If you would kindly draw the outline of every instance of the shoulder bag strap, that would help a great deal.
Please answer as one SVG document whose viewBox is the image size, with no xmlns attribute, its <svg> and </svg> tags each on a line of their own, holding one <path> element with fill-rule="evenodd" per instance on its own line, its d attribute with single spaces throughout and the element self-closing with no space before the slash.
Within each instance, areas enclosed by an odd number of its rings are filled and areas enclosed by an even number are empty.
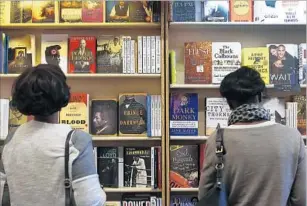
<svg viewBox="0 0 307 206">
<path fill-rule="evenodd" d="M 65 168 L 65 178 L 64 182 L 65 192 L 65 206 L 71 206 L 71 187 L 72 187 L 70 178 L 69 177 L 69 144 L 72 134 L 74 130 L 71 130 L 68 134 L 66 139 L 65 146 L 65 158 L 64 156 L 65 162 L 64 164 Z"/>
<path fill-rule="evenodd" d="M 223 140 L 224 129 L 220 128 L 220 124 L 217 125 L 216 143 L 216 151 L 217 161 L 215 165 L 216 173 L 216 186 L 218 189 L 222 189 L 222 178 L 224 166 L 224 161 L 223 157 L 226 153 Z"/>
</svg>

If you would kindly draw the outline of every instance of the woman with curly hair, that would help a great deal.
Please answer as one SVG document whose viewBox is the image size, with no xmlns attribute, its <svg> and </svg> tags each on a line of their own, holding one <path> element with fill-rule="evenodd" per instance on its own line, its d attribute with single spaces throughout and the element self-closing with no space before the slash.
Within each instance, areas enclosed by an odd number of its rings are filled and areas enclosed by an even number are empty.
<svg viewBox="0 0 307 206">
<path fill-rule="evenodd" d="M 201 172 L 201 176 L 199 186 L 199 199 L 208 201 L 209 194 L 219 194 L 220 206 L 228 205 L 233 206 L 306 206 L 306 161 L 305 146 L 301 135 L 297 129 L 290 128 L 270 120 L 270 113 L 261 105 L 261 98 L 265 85 L 258 72 L 248 67 L 241 67 L 241 68 L 227 75 L 220 84 L 220 95 L 226 99 L 229 106 L 232 111 L 228 120 L 228 127 L 223 129 L 219 129 L 210 136 L 207 142 L 204 165 Z M 210 193 L 216 189 L 222 189 L 215 193 Z"/>
<path fill-rule="evenodd" d="M 12 89 L 12 106 L 23 114 L 30 116 L 34 116 L 34 119 L 20 126 L 14 131 L 8 135 L 5 142 L 0 163 L 1 184 L 0 191 L 0 201 L 1 205 L 8 205 L 9 203 L 13 206 L 18 205 L 28 206 L 32 205 L 43 206 L 65 205 L 64 168 L 64 154 L 66 137 L 73 129 L 68 125 L 62 124 L 58 124 L 58 112 L 68 104 L 70 96 L 70 89 L 66 82 L 66 77 L 58 66 L 42 64 L 26 70 L 16 79 Z M 73 197 L 75 205 L 86 206 L 102 206 L 106 200 L 106 196 L 100 185 L 94 161 L 93 149 L 91 136 L 83 131 L 74 130 L 69 141 L 69 174 L 73 191 Z M 7 187 L 2 188 L 6 183 Z"/>
</svg>

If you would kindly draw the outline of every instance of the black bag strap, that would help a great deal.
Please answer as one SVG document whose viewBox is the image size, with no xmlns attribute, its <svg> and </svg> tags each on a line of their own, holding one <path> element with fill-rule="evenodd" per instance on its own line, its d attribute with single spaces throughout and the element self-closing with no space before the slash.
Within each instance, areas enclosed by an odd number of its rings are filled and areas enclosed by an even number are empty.
<svg viewBox="0 0 307 206">
<path fill-rule="evenodd" d="M 216 151 L 217 161 L 215 165 L 216 173 L 216 185 L 217 189 L 222 189 L 222 180 L 224 165 L 224 161 L 223 157 L 226 153 L 226 151 L 224 145 L 223 137 L 224 133 L 224 129 L 220 128 L 220 124 L 218 124 L 216 130 L 217 130 L 216 139 Z"/>
<path fill-rule="evenodd" d="M 64 162 L 65 170 L 65 177 L 64 181 L 65 193 L 65 206 L 71 206 L 71 192 L 72 188 L 71 181 L 69 177 L 69 144 L 72 134 L 74 130 L 71 130 L 68 134 L 66 139 L 65 146 L 65 158 L 64 156 L 65 164 Z"/>
</svg>

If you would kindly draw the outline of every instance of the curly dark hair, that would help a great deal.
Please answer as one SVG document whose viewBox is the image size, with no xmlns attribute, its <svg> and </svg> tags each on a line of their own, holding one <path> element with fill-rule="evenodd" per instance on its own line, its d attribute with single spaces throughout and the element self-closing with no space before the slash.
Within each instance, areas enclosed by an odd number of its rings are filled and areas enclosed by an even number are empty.
<svg viewBox="0 0 307 206">
<path fill-rule="evenodd" d="M 258 71 L 255 70 L 246 66 L 243 66 L 237 70 L 233 72 L 228 74 L 222 81 L 220 87 L 220 93 L 222 97 L 226 98 L 228 102 L 230 101 L 234 101 L 239 105 L 243 104 L 248 103 L 256 97 L 262 94 L 265 88 L 265 84 Z"/>
<path fill-rule="evenodd" d="M 42 116 L 46 117 L 54 113 L 59 111 L 68 104 L 70 96 L 70 89 L 66 82 L 66 76 L 58 66 L 47 64 L 40 64 L 38 66 L 26 69 L 15 81 L 12 88 L 12 98 L 11 105 L 13 109 L 17 109 L 21 113 L 25 115 Z"/>
</svg>

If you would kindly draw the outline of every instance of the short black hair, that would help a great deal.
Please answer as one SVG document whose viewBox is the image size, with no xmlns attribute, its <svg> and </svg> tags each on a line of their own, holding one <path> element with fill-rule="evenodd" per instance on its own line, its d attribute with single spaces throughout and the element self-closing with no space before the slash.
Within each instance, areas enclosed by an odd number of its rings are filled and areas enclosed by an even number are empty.
<svg viewBox="0 0 307 206">
<path fill-rule="evenodd" d="M 257 96 L 262 94 L 265 88 L 265 84 L 258 71 L 246 66 L 242 66 L 242 67 L 233 72 L 232 72 L 225 76 L 225 77 L 222 81 L 220 87 L 220 92 L 221 96 L 227 99 L 227 101 L 235 101 L 240 104 L 244 104 L 249 102 L 248 101 Z"/>
<path fill-rule="evenodd" d="M 13 109 L 17 109 L 21 113 L 25 115 L 42 116 L 48 116 L 54 113 L 59 111 L 68 104 L 70 96 L 70 89 L 66 82 L 66 77 L 62 70 L 58 66 L 54 65 L 46 64 L 41 64 L 35 67 L 27 68 L 15 81 L 12 88 L 12 103 L 11 105 Z"/>
</svg>

